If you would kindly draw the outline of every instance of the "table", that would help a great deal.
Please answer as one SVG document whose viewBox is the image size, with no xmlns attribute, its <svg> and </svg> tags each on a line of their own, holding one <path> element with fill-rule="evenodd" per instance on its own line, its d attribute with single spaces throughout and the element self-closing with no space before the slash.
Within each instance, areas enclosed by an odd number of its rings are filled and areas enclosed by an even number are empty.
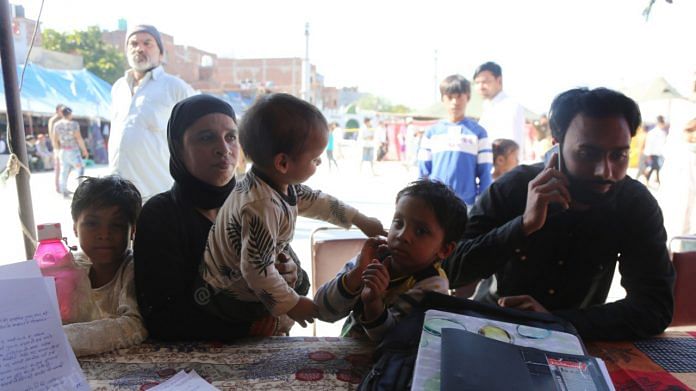
<svg viewBox="0 0 696 391">
<path fill-rule="evenodd" d="M 92 390 L 144 390 L 165 381 L 179 371 L 194 369 L 198 374 L 220 390 L 353 390 L 371 367 L 374 346 L 371 342 L 348 338 L 326 337 L 273 337 L 241 340 L 234 344 L 198 343 L 175 343 L 147 342 L 134 347 L 100 355 L 83 357 L 79 361 Z"/>
<path fill-rule="evenodd" d="M 604 359 L 613 382 L 617 390 L 649 390 L 653 391 L 666 390 L 674 391 L 696 389 L 696 331 L 685 331 L 669 330 L 654 338 L 632 342 L 595 342 L 586 344 L 589 354 Z"/>
<path fill-rule="evenodd" d="M 179 371 L 193 369 L 214 386 L 222 390 L 353 390 L 370 368 L 375 345 L 369 341 L 332 337 L 273 337 L 269 338 L 240 340 L 237 344 L 146 342 L 138 346 L 96 356 L 82 357 L 79 362 L 93 390 L 144 390 L 166 380 Z M 587 344 L 589 354 L 604 359 L 617 390 L 683 390 L 696 389 L 696 332 L 670 330 L 655 338 L 633 342 L 595 342 Z"/>
</svg>

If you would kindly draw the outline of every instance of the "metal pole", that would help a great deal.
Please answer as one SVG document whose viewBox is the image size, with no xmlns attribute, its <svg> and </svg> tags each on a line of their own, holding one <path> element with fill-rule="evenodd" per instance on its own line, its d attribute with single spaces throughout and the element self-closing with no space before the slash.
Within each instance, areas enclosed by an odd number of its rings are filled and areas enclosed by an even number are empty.
<svg viewBox="0 0 696 391">
<path fill-rule="evenodd" d="M 305 25 L 305 55 L 303 60 L 303 64 L 302 94 L 302 98 L 306 101 L 312 103 L 311 84 L 310 77 L 311 79 L 311 66 L 309 60 L 309 24 L 308 21 Z"/>
<path fill-rule="evenodd" d="M 0 57 L 2 61 L 2 72 L 4 85 L 8 124 L 9 126 L 8 139 L 11 150 L 19 159 L 24 166 L 28 166 L 23 119 L 20 100 L 13 38 L 11 28 L 10 8 L 8 0 L 0 0 Z M 20 221 L 24 228 L 23 235 L 26 259 L 32 259 L 35 249 L 34 244 L 36 239 L 29 174 L 26 169 L 21 169 L 16 177 Z"/>
</svg>

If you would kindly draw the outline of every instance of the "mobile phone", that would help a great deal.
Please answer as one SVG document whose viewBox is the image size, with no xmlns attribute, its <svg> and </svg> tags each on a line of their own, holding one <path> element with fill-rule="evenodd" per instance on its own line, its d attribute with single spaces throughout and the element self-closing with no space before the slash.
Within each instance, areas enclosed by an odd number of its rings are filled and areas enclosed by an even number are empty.
<svg viewBox="0 0 696 391">
<path fill-rule="evenodd" d="M 560 143 L 555 143 L 544 155 L 544 162 L 546 166 L 554 153 L 558 155 L 557 160 L 557 168 L 560 172 L 564 173 L 563 166 L 563 160 L 561 154 L 562 147 Z M 556 203 L 551 203 L 548 207 L 548 213 L 550 216 L 558 214 L 564 211 L 560 204 Z"/>
<path fill-rule="evenodd" d="M 552 146 L 544 155 L 544 163 L 547 164 L 555 152 L 558 156 L 557 163 L 557 169 L 562 172 L 563 172 L 563 160 L 561 156 L 561 148 L 562 150 L 560 143 L 557 143 Z"/>
</svg>

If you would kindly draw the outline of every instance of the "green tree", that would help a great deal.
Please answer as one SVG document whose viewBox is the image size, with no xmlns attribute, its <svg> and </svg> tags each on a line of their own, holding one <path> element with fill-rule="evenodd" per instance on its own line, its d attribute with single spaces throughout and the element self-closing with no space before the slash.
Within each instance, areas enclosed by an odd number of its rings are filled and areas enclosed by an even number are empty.
<svg viewBox="0 0 696 391">
<path fill-rule="evenodd" d="M 357 105 L 360 109 L 365 110 L 369 110 L 382 112 L 399 113 L 407 113 L 411 111 L 410 107 L 400 104 L 394 105 L 388 100 L 384 98 L 374 95 L 370 94 L 366 94 L 357 101 Z"/>
<path fill-rule="evenodd" d="M 126 63 L 125 55 L 114 47 L 103 42 L 101 30 L 96 26 L 89 26 L 86 31 L 76 31 L 65 33 L 61 33 L 51 29 L 44 30 L 42 34 L 42 44 L 44 48 L 55 51 L 81 55 L 83 58 L 85 68 L 106 81 L 112 84 L 124 74 Z"/>
</svg>

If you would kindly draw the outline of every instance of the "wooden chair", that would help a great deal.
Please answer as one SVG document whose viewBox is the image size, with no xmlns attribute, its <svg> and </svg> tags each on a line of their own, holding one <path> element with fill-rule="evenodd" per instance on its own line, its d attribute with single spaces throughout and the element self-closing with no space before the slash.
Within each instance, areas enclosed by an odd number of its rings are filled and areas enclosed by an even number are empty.
<svg viewBox="0 0 696 391">
<path fill-rule="evenodd" d="M 670 326 L 683 326 L 696 325 L 696 236 L 678 236 L 671 239 L 670 244 L 670 250 L 672 250 L 674 241 L 678 241 L 682 243 L 682 247 L 680 251 L 676 252 L 672 252 L 672 260 L 676 273 L 676 280 L 674 288 L 674 293 L 675 299 L 673 320 Z M 685 249 L 688 245 L 690 250 Z"/>
<path fill-rule="evenodd" d="M 354 229 L 348 230 L 336 227 L 321 227 L 314 230 L 310 235 L 312 270 L 312 293 L 314 295 L 320 286 L 334 278 L 344 265 L 348 261 L 359 253 L 366 238 L 362 232 Z M 313 326 L 313 334 L 316 335 L 316 320 Z"/>
</svg>

